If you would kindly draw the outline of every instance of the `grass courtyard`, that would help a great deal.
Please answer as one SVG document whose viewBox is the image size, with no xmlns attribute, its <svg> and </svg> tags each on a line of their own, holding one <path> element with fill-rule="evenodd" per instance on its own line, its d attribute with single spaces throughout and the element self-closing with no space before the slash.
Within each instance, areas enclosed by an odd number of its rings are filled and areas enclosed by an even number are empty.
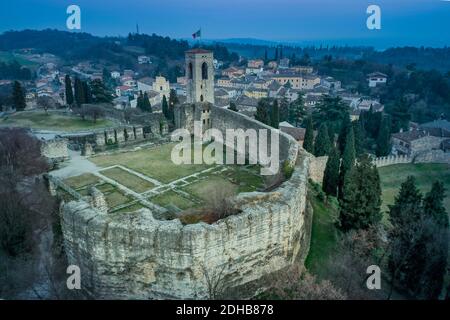
<svg viewBox="0 0 450 320">
<path fill-rule="evenodd" d="M 65 115 L 60 113 L 54 112 L 45 113 L 45 111 L 27 111 L 23 112 L 19 112 L 0 119 L 0 126 L 11 126 L 46 130 L 65 131 L 73 131 L 108 127 L 113 126 L 113 122 L 105 119 L 98 119 L 95 123 L 91 120 L 83 120 L 77 116 Z"/>
<path fill-rule="evenodd" d="M 88 173 L 66 179 L 66 183 L 85 196 L 89 187 L 94 186 L 105 194 L 106 199 L 112 212 L 130 212 L 134 208 L 140 208 L 142 203 L 149 206 L 148 201 L 173 213 L 177 213 L 190 209 L 197 209 L 210 206 L 212 201 L 217 201 L 219 197 L 225 198 L 233 196 L 241 192 L 249 192 L 264 189 L 264 180 L 259 174 L 259 167 L 254 165 L 220 165 L 190 164 L 177 165 L 171 161 L 171 152 L 176 143 L 172 143 L 133 151 L 111 153 L 88 158 L 100 168 L 97 174 Z M 121 189 L 129 196 L 124 195 Z"/>
</svg>

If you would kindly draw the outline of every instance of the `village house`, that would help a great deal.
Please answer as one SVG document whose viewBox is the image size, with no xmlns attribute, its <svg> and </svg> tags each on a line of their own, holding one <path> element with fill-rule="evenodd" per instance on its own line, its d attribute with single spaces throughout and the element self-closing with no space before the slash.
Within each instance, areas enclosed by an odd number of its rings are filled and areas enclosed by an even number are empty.
<svg viewBox="0 0 450 320">
<path fill-rule="evenodd" d="M 150 57 L 143 55 L 142 55 L 138 57 L 138 63 L 141 64 L 150 64 L 151 62 L 151 61 Z"/>
<path fill-rule="evenodd" d="M 116 79 L 120 78 L 120 72 L 118 71 L 113 71 L 110 73 L 111 77 L 111 78 Z"/>
<path fill-rule="evenodd" d="M 378 85 L 382 84 L 386 84 L 387 80 L 387 75 L 380 72 L 375 72 L 367 75 L 367 78 L 369 87 L 375 87 Z"/>
<path fill-rule="evenodd" d="M 430 135 L 430 133 L 424 130 L 414 130 L 403 132 L 396 133 L 392 134 L 391 138 L 392 142 L 392 154 L 407 155 L 413 157 L 418 154 L 432 150 L 437 150 L 441 148 L 441 143 L 446 139 L 442 137 L 438 137 Z"/>
<path fill-rule="evenodd" d="M 247 67 L 250 68 L 260 68 L 264 67 L 264 61 L 261 59 L 250 59 L 249 61 L 248 59 Z"/>
<path fill-rule="evenodd" d="M 245 74 L 245 70 L 241 68 L 231 67 L 230 67 L 223 70 L 222 71 L 222 76 L 226 76 L 230 78 L 233 78 L 240 77 Z"/>
<path fill-rule="evenodd" d="M 251 98 L 258 99 L 264 98 L 268 97 L 268 93 L 267 90 L 255 88 L 256 87 L 250 87 L 244 90 L 244 95 Z"/>
</svg>

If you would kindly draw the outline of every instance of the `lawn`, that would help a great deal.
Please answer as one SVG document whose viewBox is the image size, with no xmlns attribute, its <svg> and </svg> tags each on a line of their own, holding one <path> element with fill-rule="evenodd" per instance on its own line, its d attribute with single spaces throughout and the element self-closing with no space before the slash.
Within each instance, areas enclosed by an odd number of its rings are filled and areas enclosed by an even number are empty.
<svg viewBox="0 0 450 320">
<path fill-rule="evenodd" d="M 138 193 L 142 193 L 154 187 L 154 184 L 120 168 L 116 167 L 99 172 L 105 176 L 116 181 L 121 184 L 130 189 Z"/>
<path fill-rule="evenodd" d="M 319 276 L 325 276 L 323 269 L 335 247 L 337 240 L 338 231 L 335 226 L 335 221 L 338 214 L 338 210 L 337 203 L 334 202 L 327 205 L 314 194 L 309 191 L 311 196 L 309 197 L 314 210 L 313 217 L 311 240 L 309 253 L 305 262 L 306 268 L 311 272 Z"/>
<path fill-rule="evenodd" d="M 115 207 L 126 203 L 130 201 L 131 201 L 131 199 L 125 195 L 118 191 L 113 191 L 113 192 L 106 194 L 105 193 L 105 198 L 108 205 L 108 208 L 111 209 Z"/>
<path fill-rule="evenodd" d="M 381 180 L 382 194 L 382 198 L 383 202 L 382 207 L 382 211 L 386 211 L 388 209 L 387 205 L 394 203 L 394 199 L 398 192 L 401 184 L 406 180 L 407 176 L 411 175 L 415 177 L 418 188 L 425 194 L 430 191 L 432 183 L 437 180 L 444 182 L 447 192 L 447 196 L 444 201 L 447 212 L 450 212 L 450 165 L 444 164 L 400 164 L 378 168 Z"/>
<path fill-rule="evenodd" d="M 116 165 L 121 165 L 126 167 L 162 182 L 167 183 L 208 168 L 209 166 L 203 164 L 195 165 L 185 164 L 177 165 L 171 161 L 171 151 L 176 144 L 172 143 L 151 148 L 121 153 L 99 156 L 88 159 L 101 167 L 106 167 Z"/>
<path fill-rule="evenodd" d="M 114 125 L 110 120 L 100 119 L 95 123 L 91 120 L 83 120 L 79 117 L 76 116 L 64 115 L 60 113 L 50 112 L 47 114 L 43 111 L 27 111 L 23 112 L 19 112 L 4 118 L 0 119 L 0 126 L 12 126 L 29 128 L 50 130 L 71 131 L 108 127 Z"/>
<path fill-rule="evenodd" d="M 68 178 L 64 180 L 65 183 L 74 189 L 77 189 L 85 187 L 91 185 L 95 184 L 100 181 L 100 178 L 94 175 L 89 173 L 86 173 L 81 175 Z"/>
<path fill-rule="evenodd" d="M 223 177 L 219 176 L 211 176 L 204 179 L 200 180 L 182 188 L 185 192 L 189 193 L 202 200 L 206 202 L 211 201 L 213 196 L 218 197 L 232 195 L 237 194 L 239 186 L 231 182 L 227 179 Z"/>
<path fill-rule="evenodd" d="M 175 206 L 180 209 L 184 210 L 195 207 L 196 204 L 190 200 L 186 198 L 171 190 L 151 198 L 149 200 L 154 203 L 162 207 L 166 208 L 171 206 Z"/>
</svg>

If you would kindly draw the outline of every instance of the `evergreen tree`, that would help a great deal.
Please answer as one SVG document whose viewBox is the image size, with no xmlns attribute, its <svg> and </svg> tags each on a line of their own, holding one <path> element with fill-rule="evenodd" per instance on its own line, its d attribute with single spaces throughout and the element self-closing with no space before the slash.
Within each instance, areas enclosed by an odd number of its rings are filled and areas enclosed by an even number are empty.
<svg viewBox="0 0 450 320">
<path fill-rule="evenodd" d="M 151 103 L 150 102 L 147 92 L 145 92 L 142 99 L 142 109 L 143 111 L 151 113 L 152 111 Z M 164 95 L 163 98 L 163 102 L 165 98 L 165 96 Z M 167 102 L 166 103 L 167 105 Z"/>
<path fill-rule="evenodd" d="M 389 155 L 390 151 L 391 151 L 390 136 L 390 125 L 387 117 L 383 117 L 378 135 L 376 143 L 376 153 L 377 157 L 385 156 Z"/>
<path fill-rule="evenodd" d="M 354 132 L 355 140 L 355 152 L 357 157 L 363 154 L 364 152 L 363 144 L 364 140 L 364 131 L 361 125 L 361 122 L 357 121 L 353 121 L 352 124 Z"/>
<path fill-rule="evenodd" d="M 25 109 L 26 105 L 25 93 L 24 90 L 21 85 L 19 81 L 14 81 L 12 95 L 12 100 L 14 108 L 18 111 L 21 111 Z"/>
<path fill-rule="evenodd" d="M 166 97 L 165 96 L 164 94 L 162 101 L 162 111 L 164 115 L 167 118 L 165 119 L 169 119 L 170 115 L 169 114 L 169 109 Z"/>
<path fill-rule="evenodd" d="M 303 117 L 304 117 L 306 113 L 304 105 L 303 93 L 299 93 L 298 98 L 289 105 L 289 116 L 288 118 L 290 123 L 291 123 L 295 126 L 299 126 Z"/>
<path fill-rule="evenodd" d="M 169 121 L 174 124 L 175 118 L 174 120 L 175 114 L 175 106 L 177 106 L 179 104 L 179 100 L 175 90 L 173 89 L 170 90 L 169 101 L 169 113 L 168 111 L 169 117 Z"/>
<path fill-rule="evenodd" d="M 261 99 L 258 101 L 257 108 L 255 116 L 255 119 L 265 124 L 270 124 L 270 116 L 268 111 L 270 107 L 270 100 L 268 99 Z"/>
<path fill-rule="evenodd" d="M 138 96 L 137 99 L 136 104 L 136 108 L 140 109 L 140 110 L 144 111 L 145 106 L 144 108 L 143 101 L 144 99 L 142 91 L 140 91 Z"/>
<path fill-rule="evenodd" d="M 411 116 L 409 110 L 409 104 L 405 98 L 401 98 L 396 101 L 388 110 L 389 113 L 392 117 L 392 132 L 399 132 L 401 128 L 406 132 L 409 128 L 409 123 Z"/>
<path fill-rule="evenodd" d="M 372 164 L 371 159 L 367 156 L 363 156 L 356 165 L 352 167 L 346 176 L 343 189 L 343 195 L 340 201 L 339 225 L 342 230 L 347 231 L 353 229 L 366 229 L 376 224 L 380 221 L 382 216 L 380 211 L 381 201 L 381 191 L 380 180 L 377 168 Z"/>
<path fill-rule="evenodd" d="M 90 82 L 90 89 L 87 85 L 85 88 L 86 96 L 86 103 L 89 103 L 89 100 L 91 100 L 91 98 L 94 103 L 111 103 L 112 101 L 112 96 L 108 89 L 105 86 L 103 82 L 99 79 L 96 79 Z M 88 94 L 90 90 L 91 94 Z"/>
<path fill-rule="evenodd" d="M 352 126 L 352 125 L 349 115 L 348 117 L 344 117 L 344 118 L 340 126 L 340 129 L 337 141 L 338 148 L 340 153 L 342 154 L 344 152 L 347 135 L 349 131 Z"/>
<path fill-rule="evenodd" d="M 318 157 L 328 155 L 329 152 L 331 147 L 331 142 L 330 144 L 328 129 L 326 123 L 322 123 L 319 128 L 319 130 L 315 140 L 314 147 L 314 155 Z"/>
<path fill-rule="evenodd" d="M 234 102 L 230 102 L 230 105 L 228 109 L 233 111 L 238 112 L 238 110 L 236 104 Z"/>
<path fill-rule="evenodd" d="M 314 153 L 314 132 L 312 118 L 310 117 L 308 117 L 306 123 L 306 127 L 303 145 L 303 148 L 310 153 Z"/>
<path fill-rule="evenodd" d="M 354 138 L 353 128 L 351 127 L 346 137 L 346 141 L 341 163 L 340 174 L 339 191 L 338 196 L 341 200 L 343 196 L 343 189 L 345 181 L 345 177 L 348 172 L 352 169 L 355 163 L 356 156 Z"/>
<path fill-rule="evenodd" d="M 314 109 L 313 115 L 313 119 L 315 123 L 329 122 L 339 125 L 345 121 L 350 122 L 349 116 L 349 106 L 342 102 L 342 99 L 339 97 L 332 97 L 327 95 L 322 98 L 322 100 Z"/>
<path fill-rule="evenodd" d="M 267 63 L 268 59 L 267 47 L 264 52 L 264 62 Z"/>
<path fill-rule="evenodd" d="M 334 127 L 332 123 L 328 123 L 327 127 L 328 131 L 329 138 L 331 147 L 334 147 L 335 145 L 335 136 Z"/>
<path fill-rule="evenodd" d="M 391 249 L 388 263 L 391 274 L 391 284 L 406 290 L 416 286 L 414 282 L 419 281 L 419 275 L 415 274 L 419 270 L 415 269 L 420 265 L 424 265 L 421 259 L 417 260 L 414 251 L 419 250 L 419 245 L 422 234 L 421 226 L 423 221 L 423 216 L 422 195 L 416 186 L 415 179 L 413 176 L 409 176 L 405 182 L 401 184 L 400 191 L 396 197 L 393 205 L 389 206 L 389 215 L 392 226 L 390 237 Z"/>
<path fill-rule="evenodd" d="M 74 97 L 72 85 L 70 76 L 66 74 L 65 79 L 65 90 L 66 104 L 70 106 L 71 105 L 72 105 L 74 101 Z"/>
<path fill-rule="evenodd" d="M 279 127 L 279 112 L 278 101 L 279 100 L 275 99 L 272 104 L 271 107 L 270 118 L 271 126 L 278 129 Z"/>
<path fill-rule="evenodd" d="M 426 195 L 423 202 L 425 215 L 432 218 L 438 225 L 444 228 L 448 228 L 449 224 L 449 218 L 443 203 L 445 198 L 445 188 L 443 182 L 437 181 L 433 183 L 431 191 Z"/>
<path fill-rule="evenodd" d="M 322 188 L 325 193 L 332 196 L 337 196 L 339 180 L 339 176 L 340 158 L 337 150 L 334 146 L 331 150 L 330 155 L 327 161 L 323 179 Z"/>
<path fill-rule="evenodd" d="M 74 89 L 74 91 L 75 101 L 78 106 L 81 106 L 81 104 L 85 103 L 85 96 L 84 87 L 82 82 L 79 78 L 75 78 Z"/>
<path fill-rule="evenodd" d="M 92 94 L 90 87 L 87 82 L 88 81 L 82 81 L 82 84 L 84 96 L 84 103 L 92 103 L 93 99 Z"/>
<path fill-rule="evenodd" d="M 278 49 L 278 47 L 275 48 L 275 53 L 274 60 L 277 61 L 279 60 Z"/>
</svg>

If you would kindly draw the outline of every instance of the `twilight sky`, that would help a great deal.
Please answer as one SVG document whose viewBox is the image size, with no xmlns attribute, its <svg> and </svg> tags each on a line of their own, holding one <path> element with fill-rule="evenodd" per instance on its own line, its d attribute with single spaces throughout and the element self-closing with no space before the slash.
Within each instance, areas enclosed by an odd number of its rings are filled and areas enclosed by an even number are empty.
<svg viewBox="0 0 450 320">
<path fill-rule="evenodd" d="M 201 26 L 204 39 L 235 38 L 254 38 L 281 41 L 301 41 L 305 43 L 353 45 L 358 44 L 373 45 L 380 48 L 396 45 L 437 46 L 450 45 L 450 1 L 433 0 L 265 0 L 96 0 L 2 0 L 0 4 L 0 32 L 10 30 L 56 28 L 64 31 L 67 17 L 66 11 L 67 5 L 74 4 L 81 6 L 82 31 L 98 35 L 124 35 L 134 30 L 137 22 L 142 33 L 155 33 L 177 38 L 187 38 Z M 367 30 L 366 25 L 366 10 L 369 4 L 380 5 L 382 12 L 382 30 Z"/>
</svg>

